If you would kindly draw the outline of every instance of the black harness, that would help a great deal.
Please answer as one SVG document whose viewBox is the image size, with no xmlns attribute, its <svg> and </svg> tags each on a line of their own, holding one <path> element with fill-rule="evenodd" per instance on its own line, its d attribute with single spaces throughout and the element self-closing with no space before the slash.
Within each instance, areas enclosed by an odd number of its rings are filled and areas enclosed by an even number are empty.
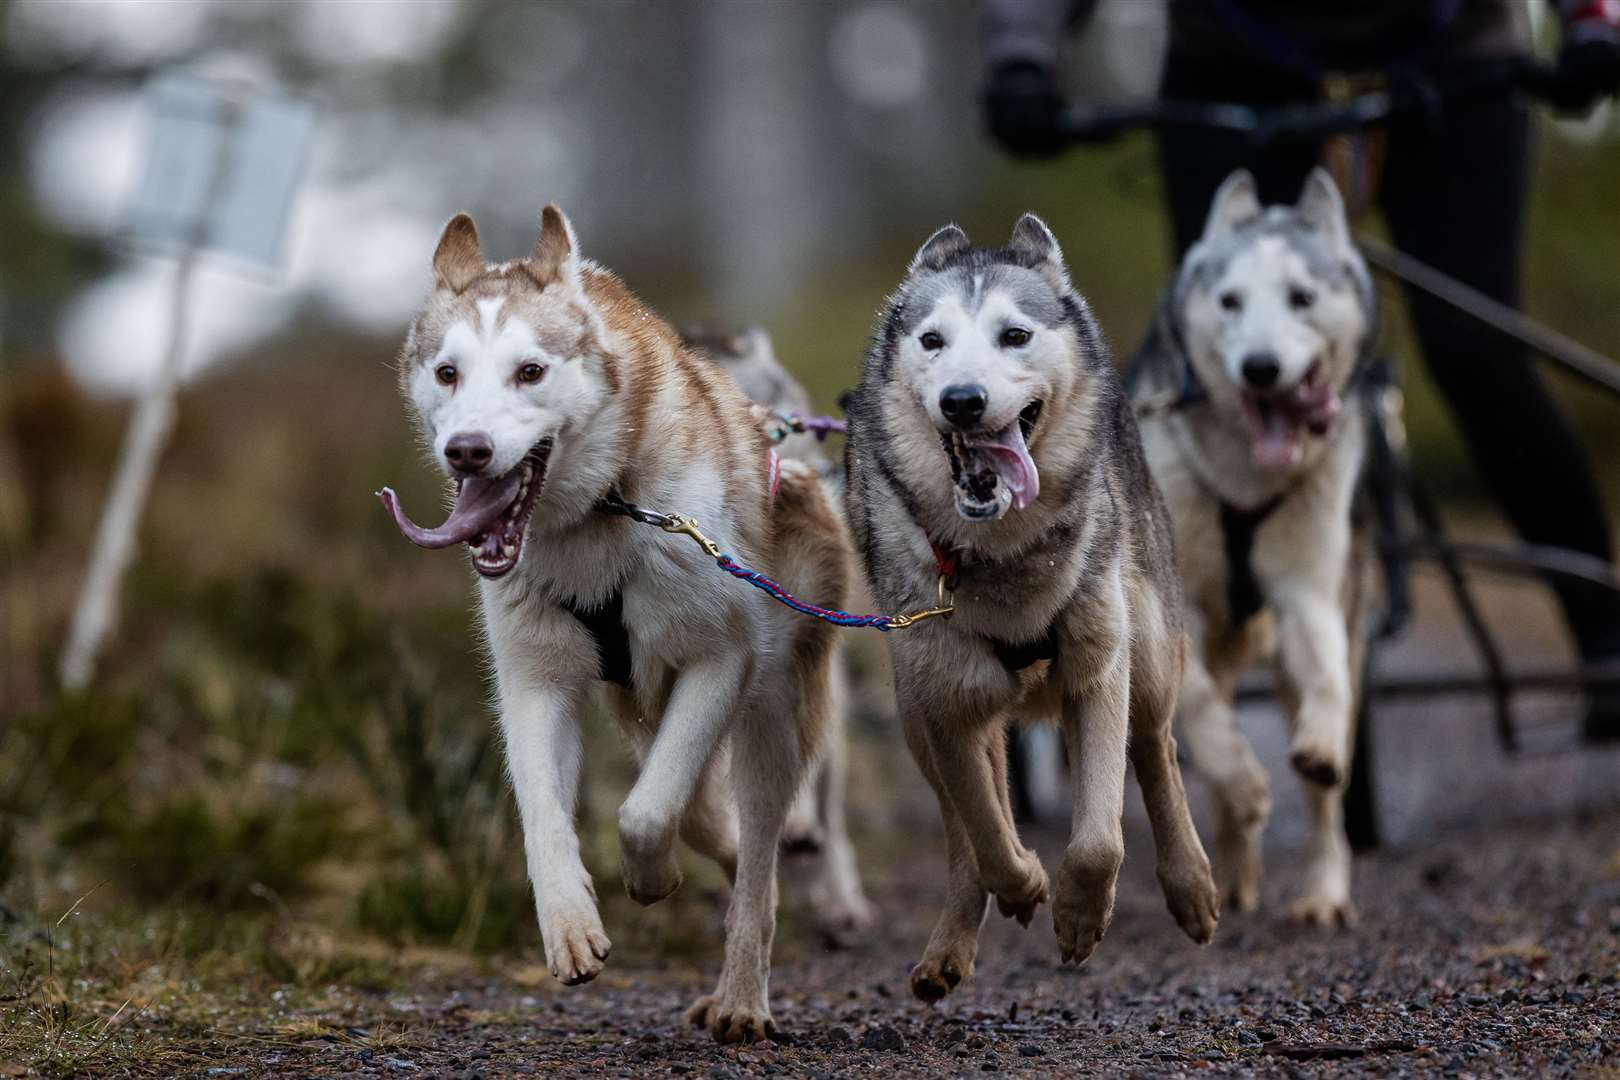
<svg viewBox="0 0 1620 1080">
<path fill-rule="evenodd" d="M 1260 612 L 1265 603 L 1264 589 L 1253 569 L 1251 557 L 1256 532 L 1281 504 L 1287 493 L 1283 491 L 1255 508 L 1247 509 L 1238 507 L 1223 500 L 1219 501 L 1219 518 L 1228 573 L 1227 593 L 1230 619 L 1234 627 L 1240 627 Z"/>
<path fill-rule="evenodd" d="M 592 608 L 583 608 L 572 600 L 561 600 L 560 606 L 575 618 L 592 638 L 598 657 L 598 678 L 630 690 L 632 686 L 632 668 L 629 635 L 623 619 L 623 590 L 616 590 L 602 605 Z"/>
</svg>

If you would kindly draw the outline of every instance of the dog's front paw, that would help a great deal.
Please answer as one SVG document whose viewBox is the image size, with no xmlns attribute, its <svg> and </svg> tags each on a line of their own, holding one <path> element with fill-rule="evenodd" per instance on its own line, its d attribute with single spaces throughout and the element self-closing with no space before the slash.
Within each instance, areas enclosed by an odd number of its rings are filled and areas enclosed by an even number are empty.
<svg viewBox="0 0 1620 1080">
<path fill-rule="evenodd" d="M 1298 925 L 1322 929 L 1348 929 L 1354 927 L 1359 920 L 1359 913 L 1348 896 L 1322 893 L 1302 897 L 1291 905 L 1288 912 L 1289 920 Z"/>
<path fill-rule="evenodd" d="M 940 945 L 931 940 L 923 958 L 910 972 L 910 983 L 913 994 L 921 1001 L 932 1004 L 942 999 L 974 973 L 977 944 L 976 934 L 963 934 Z"/>
<path fill-rule="evenodd" d="M 1331 740 L 1308 737 L 1303 733 L 1293 740 L 1290 749 L 1290 762 L 1297 773 L 1308 782 L 1325 787 L 1337 787 L 1345 781 L 1346 769 L 1343 750 Z"/>
<path fill-rule="evenodd" d="M 1208 944 L 1213 938 L 1220 913 L 1221 899 L 1207 857 L 1200 851 L 1169 866 L 1160 866 L 1158 875 L 1168 908 L 1185 934 L 1199 945 Z"/>
<path fill-rule="evenodd" d="M 595 907 L 588 904 L 542 914 L 540 921 L 544 949 L 551 974 L 566 985 L 578 985 L 594 979 L 602 970 L 611 950 L 611 945 Z"/>
<path fill-rule="evenodd" d="M 996 897 L 998 909 L 1003 916 L 1015 918 L 1023 926 L 1028 927 L 1037 908 L 1049 899 L 1049 888 L 1047 876 L 1036 854 L 1028 849 L 1020 849 L 1016 860 L 1006 873 L 982 882 L 986 889 Z"/>
<path fill-rule="evenodd" d="M 820 889 L 813 891 L 811 900 L 815 913 L 816 926 L 825 935 L 840 943 L 846 938 L 868 932 L 877 925 L 878 913 L 874 905 L 860 892 L 844 895 Z"/>
<path fill-rule="evenodd" d="M 732 1001 L 730 995 L 718 992 L 701 998 L 687 1010 L 687 1019 L 693 1026 L 708 1029 L 716 1041 L 722 1043 L 747 1043 L 771 1038 L 777 1032 L 767 1002 L 762 996 L 756 1001 Z"/>
<path fill-rule="evenodd" d="M 1053 906 L 1054 927 L 1062 961 L 1084 964 L 1106 932 L 1112 918 L 1118 872 L 1123 859 L 1123 850 L 1120 846 L 1092 853 L 1071 848 L 1064 858 Z"/>
</svg>

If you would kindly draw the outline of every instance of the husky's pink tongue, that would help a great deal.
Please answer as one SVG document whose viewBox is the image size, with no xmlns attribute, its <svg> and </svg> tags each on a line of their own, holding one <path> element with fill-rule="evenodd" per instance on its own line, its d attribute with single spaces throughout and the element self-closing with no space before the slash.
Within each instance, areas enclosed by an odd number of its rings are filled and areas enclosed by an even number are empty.
<svg viewBox="0 0 1620 1080">
<path fill-rule="evenodd" d="M 1020 422 L 1016 420 L 995 434 L 965 438 L 964 443 L 969 449 L 986 458 L 990 466 L 1012 494 L 1014 508 L 1023 509 L 1035 501 L 1039 493 L 1039 481 L 1038 470 L 1029 453 Z"/>
<path fill-rule="evenodd" d="M 430 529 L 417 525 L 405 513 L 392 489 L 386 487 L 377 493 L 403 535 L 412 542 L 425 548 L 443 548 L 470 540 L 487 531 L 514 502 L 522 486 L 524 469 L 514 468 L 502 477 L 494 478 L 478 475 L 466 478 L 460 487 L 450 516 L 440 527 Z"/>
<path fill-rule="evenodd" d="M 1299 441 L 1299 430 L 1294 421 L 1280 410 L 1272 408 L 1258 408 L 1249 410 L 1251 453 L 1255 466 L 1269 470 L 1285 469 L 1293 465 Z"/>
</svg>

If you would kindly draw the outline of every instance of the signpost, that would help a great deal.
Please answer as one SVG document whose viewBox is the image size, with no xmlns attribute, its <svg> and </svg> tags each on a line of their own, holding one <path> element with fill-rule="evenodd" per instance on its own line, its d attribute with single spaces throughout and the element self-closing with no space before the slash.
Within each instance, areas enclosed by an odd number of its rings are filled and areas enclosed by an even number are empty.
<svg viewBox="0 0 1620 1080">
<path fill-rule="evenodd" d="M 90 683 L 103 642 L 117 624 L 121 586 L 136 552 L 137 531 L 156 467 L 174 425 L 189 322 L 192 276 L 203 250 L 219 251 L 265 267 L 277 264 L 289 209 L 300 178 L 314 111 L 308 101 L 257 94 L 243 87 L 182 76 L 162 76 L 146 92 L 152 131 L 146 169 L 127 216 L 127 233 L 137 241 L 174 249 L 177 257 L 170 312 L 170 331 L 160 370 L 137 402 L 103 512 L 58 673 L 65 689 L 78 691 Z"/>
</svg>

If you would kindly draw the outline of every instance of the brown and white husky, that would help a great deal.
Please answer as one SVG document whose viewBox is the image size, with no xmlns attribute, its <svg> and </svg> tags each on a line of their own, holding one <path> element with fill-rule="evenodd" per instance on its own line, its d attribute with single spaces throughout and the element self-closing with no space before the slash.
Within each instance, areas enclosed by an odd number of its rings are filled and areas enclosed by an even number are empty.
<svg viewBox="0 0 1620 1080">
<path fill-rule="evenodd" d="M 610 493 L 638 505 L 695 518 L 722 551 L 822 604 L 840 604 L 852 569 L 847 536 L 813 469 L 788 460 L 773 469 L 768 438 L 734 380 L 692 351 L 611 273 L 581 258 L 571 225 L 555 205 L 544 208 L 537 245 L 526 259 L 487 265 L 471 217 L 459 214 L 446 225 L 434 257 L 435 287 L 410 328 L 400 359 L 400 383 L 435 463 L 455 485 L 454 510 L 436 530 L 413 525 L 387 489 L 381 494 L 405 536 L 426 547 L 469 545 L 499 700 L 500 716 L 547 960 L 554 976 L 571 985 L 599 974 L 610 950 L 590 877 L 582 863 L 573 818 L 581 761 L 580 721 L 589 695 L 601 686 L 640 755 L 640 774 L 618 814 L 622 880 L 633 899 L 649 905 L 671 895 L 681 882 L 674 847 L 677 835 L 735 875 L 721 978 L 688 1014 L 722 1041 L 761 1039 L 773 1029 L 767 982 L 775 922 L 777 848 L 785 817 L 828 721 L 833 627 L 781 608 L 723 572 L 690 538 L 599 511 Z"/>
</svg>

